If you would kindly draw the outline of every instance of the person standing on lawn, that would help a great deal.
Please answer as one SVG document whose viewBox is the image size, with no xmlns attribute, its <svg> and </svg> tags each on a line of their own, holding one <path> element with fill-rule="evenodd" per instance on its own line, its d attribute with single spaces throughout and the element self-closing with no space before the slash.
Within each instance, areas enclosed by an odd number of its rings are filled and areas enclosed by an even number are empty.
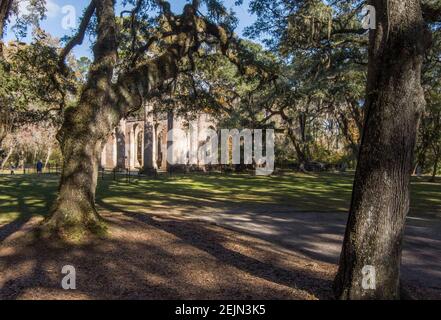
<svg viewBox="0 0 441 320">
<path fill-rule="evenodd" d="M 43 166 L 43 164 L 41 160 L 40 159 L 37 163 L 36 167 L 37 169 L 37 174 L 42 174 Z"/>
</svg>

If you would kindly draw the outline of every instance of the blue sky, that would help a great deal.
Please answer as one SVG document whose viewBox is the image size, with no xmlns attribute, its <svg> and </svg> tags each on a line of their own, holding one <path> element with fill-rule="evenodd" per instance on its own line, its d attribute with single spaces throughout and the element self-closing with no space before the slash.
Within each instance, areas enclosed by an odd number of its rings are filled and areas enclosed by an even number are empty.
<svg viewBox="0 0 441 320">
<path fill-rule="evenodd" d="M 65 6 L 74 6 L 77 16 L 77 20 L 79 19 L 83 11 L 88 4 L 90 0 L 46 0 L 47 13 L 47 17 L 41 24 L 42 28 L 53 36 L 59 38 L 64 36 L 73 34 L 74 30 L 66 30 L 62 28 L 62 21 L 66 14 L 67 13 L 62 10 L 68 8 Z M 224 2 L 227 8 L 232 8 L 236 13 L 239 20 L 239 24 L 236 30 L 237 33 L 242 36 L 244 28 L 250 25 L 255 21 L 255 17 L 248 12 L 249 2 L 251 0 L 244 0 L 242 6 L 235 6 L 234 4 L 235 0 L 225 0 Z M 74 53 L 77 57 L 84 56 L 91 56 L 90 47 L 90 42 L 86 38 L 84 44 L 75 48 Z M 182 8 L 188 2 L 184 0 L 170 0 L 173 12 L 182 12 Z M 17 38 L 11 29 L 13 24 L 13 20 L 8 29 L 6 40 L 14 40 Z"/>
</svg>

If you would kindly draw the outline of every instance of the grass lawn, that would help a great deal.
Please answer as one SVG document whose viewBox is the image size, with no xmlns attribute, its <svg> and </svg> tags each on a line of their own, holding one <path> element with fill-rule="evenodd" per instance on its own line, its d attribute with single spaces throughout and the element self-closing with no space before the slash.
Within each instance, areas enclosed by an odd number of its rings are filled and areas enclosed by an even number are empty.
<svg viewBox="0 0 441 320">
<path fill-rule="evenodd" d="M 46 216 L 55 197 L 59 177 L 48 175 L 0 175 L 0 299 L 232 299 L 330 299 L 332 283 L 337 267 L 334 258 L 338 258 L 347 210 L 351 196 L 352 174 L 327 174 L 308 175 L 297 173 L 290 173 L 282 176 L 260 177 L 245 175 L 199 174 L 152 178 L 132 178 L 130 185 L 122 175 L 116 182 L 110 174 L 99 180 L 97 202 L 102 214 L 109 222 L 109 232 L 106 238 L 96 238 L 82 245 L 72 246 L 51 241 L 42 241 L 26 236 L 27 232 L 38 225 L 38 219 L 29 218 Z M 439 223 L 433 220 L 411 219 L 405 244 L 403 275 L 408 289 L 417 298 L 439 298 L 437 269 L 439 265 Z M 441 183 L 428 183 L 426 178 L 413 180 L 412 216 L 439 217 L 441 210 Z M 79 273 L 78 290 L 63 290 L 60 285 L 62 267 L 67 264 L 74 265 Z M 206 217 L 219 218 L 221 223 L 206 223 Z"/>
<path fill-rule="evenodd" d="M 349 205 L 353 178 L 351 174 L 334 174 L 330 173 L 305 175 L 300 173 L 290 173 L 282 176 L 262 177 L 235 174 L 227 175 L 216 174 L 208 175 L 197 174 L 143 179 L 133 178 L 130 184 L 121 176 L 118 181 L 113 181 L 113 176 L 107 175 L 104 180 L 100 178 L 96 201 L 103 207 L 118 209 L 125 209 L 154 212 L 157 208 L 176 207 L 189 207 L 193 210 L 206 206 L 237 208 L 248 206 L 272 205 L 291 208 L 297 211 L 326 212 L 346 212 Z M 27 219 L 34 215 L 43 216 L 47 214 L 56 195 L 58 176 L 17 175 L 13 176 L 0 175 L 0 225 L 20 219 Z M 415 216 L 439 216 L 441 211 L 441 183 L 431 183 L 425 178 L 414 178 L 412 184 L 411 214 Z"/>
</svg>

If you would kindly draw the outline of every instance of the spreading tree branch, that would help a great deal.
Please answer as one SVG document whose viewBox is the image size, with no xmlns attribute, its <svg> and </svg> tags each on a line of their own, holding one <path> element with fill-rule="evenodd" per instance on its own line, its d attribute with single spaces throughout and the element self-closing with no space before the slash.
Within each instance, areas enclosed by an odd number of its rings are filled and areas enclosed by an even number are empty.
<svg viewBox="0 0 441 320">
<path fill-rule="evenodd" d="M 78 30 L 76 35 L 72 38 L 70 40 L 67 44 L 62 50 L 60 54 L 60 66 L 64 66 L 64 62 L 66 58 L 75 46 L 82 44 L 87 28 L 94 13 L 96 8 L 95 1 L 96 0 L 92 0 L 85 12 L 83 16 Z"/>
</svg>

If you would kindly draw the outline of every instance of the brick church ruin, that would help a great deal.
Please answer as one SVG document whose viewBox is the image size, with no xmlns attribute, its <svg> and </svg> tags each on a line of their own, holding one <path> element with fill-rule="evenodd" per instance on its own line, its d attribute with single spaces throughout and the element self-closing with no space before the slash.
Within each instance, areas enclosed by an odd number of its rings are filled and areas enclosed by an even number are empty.
<svg viewBox="0 0 441 320">
<path fill-rule="evenodd" d="M 200 113 L 189 121 L 172 113 L 155 115 L 150 107 L 146 105 L 141 116 L 124 119 L 109 137 L 102 151 L 101 160 L 101 167 L 108 169 L 118 169 L 141 170 L 145 172 L 168 170 L 177 164 L 181 167 L 190 166 L 202 168 L 205 166 L 202 154 L 199 149 L 209 138 L 209 132 L 215 128 L 214 123 L 208 114 Z M 173 159 L 173 163 L 168 163 L 167 158 Z"/>
</svg>

